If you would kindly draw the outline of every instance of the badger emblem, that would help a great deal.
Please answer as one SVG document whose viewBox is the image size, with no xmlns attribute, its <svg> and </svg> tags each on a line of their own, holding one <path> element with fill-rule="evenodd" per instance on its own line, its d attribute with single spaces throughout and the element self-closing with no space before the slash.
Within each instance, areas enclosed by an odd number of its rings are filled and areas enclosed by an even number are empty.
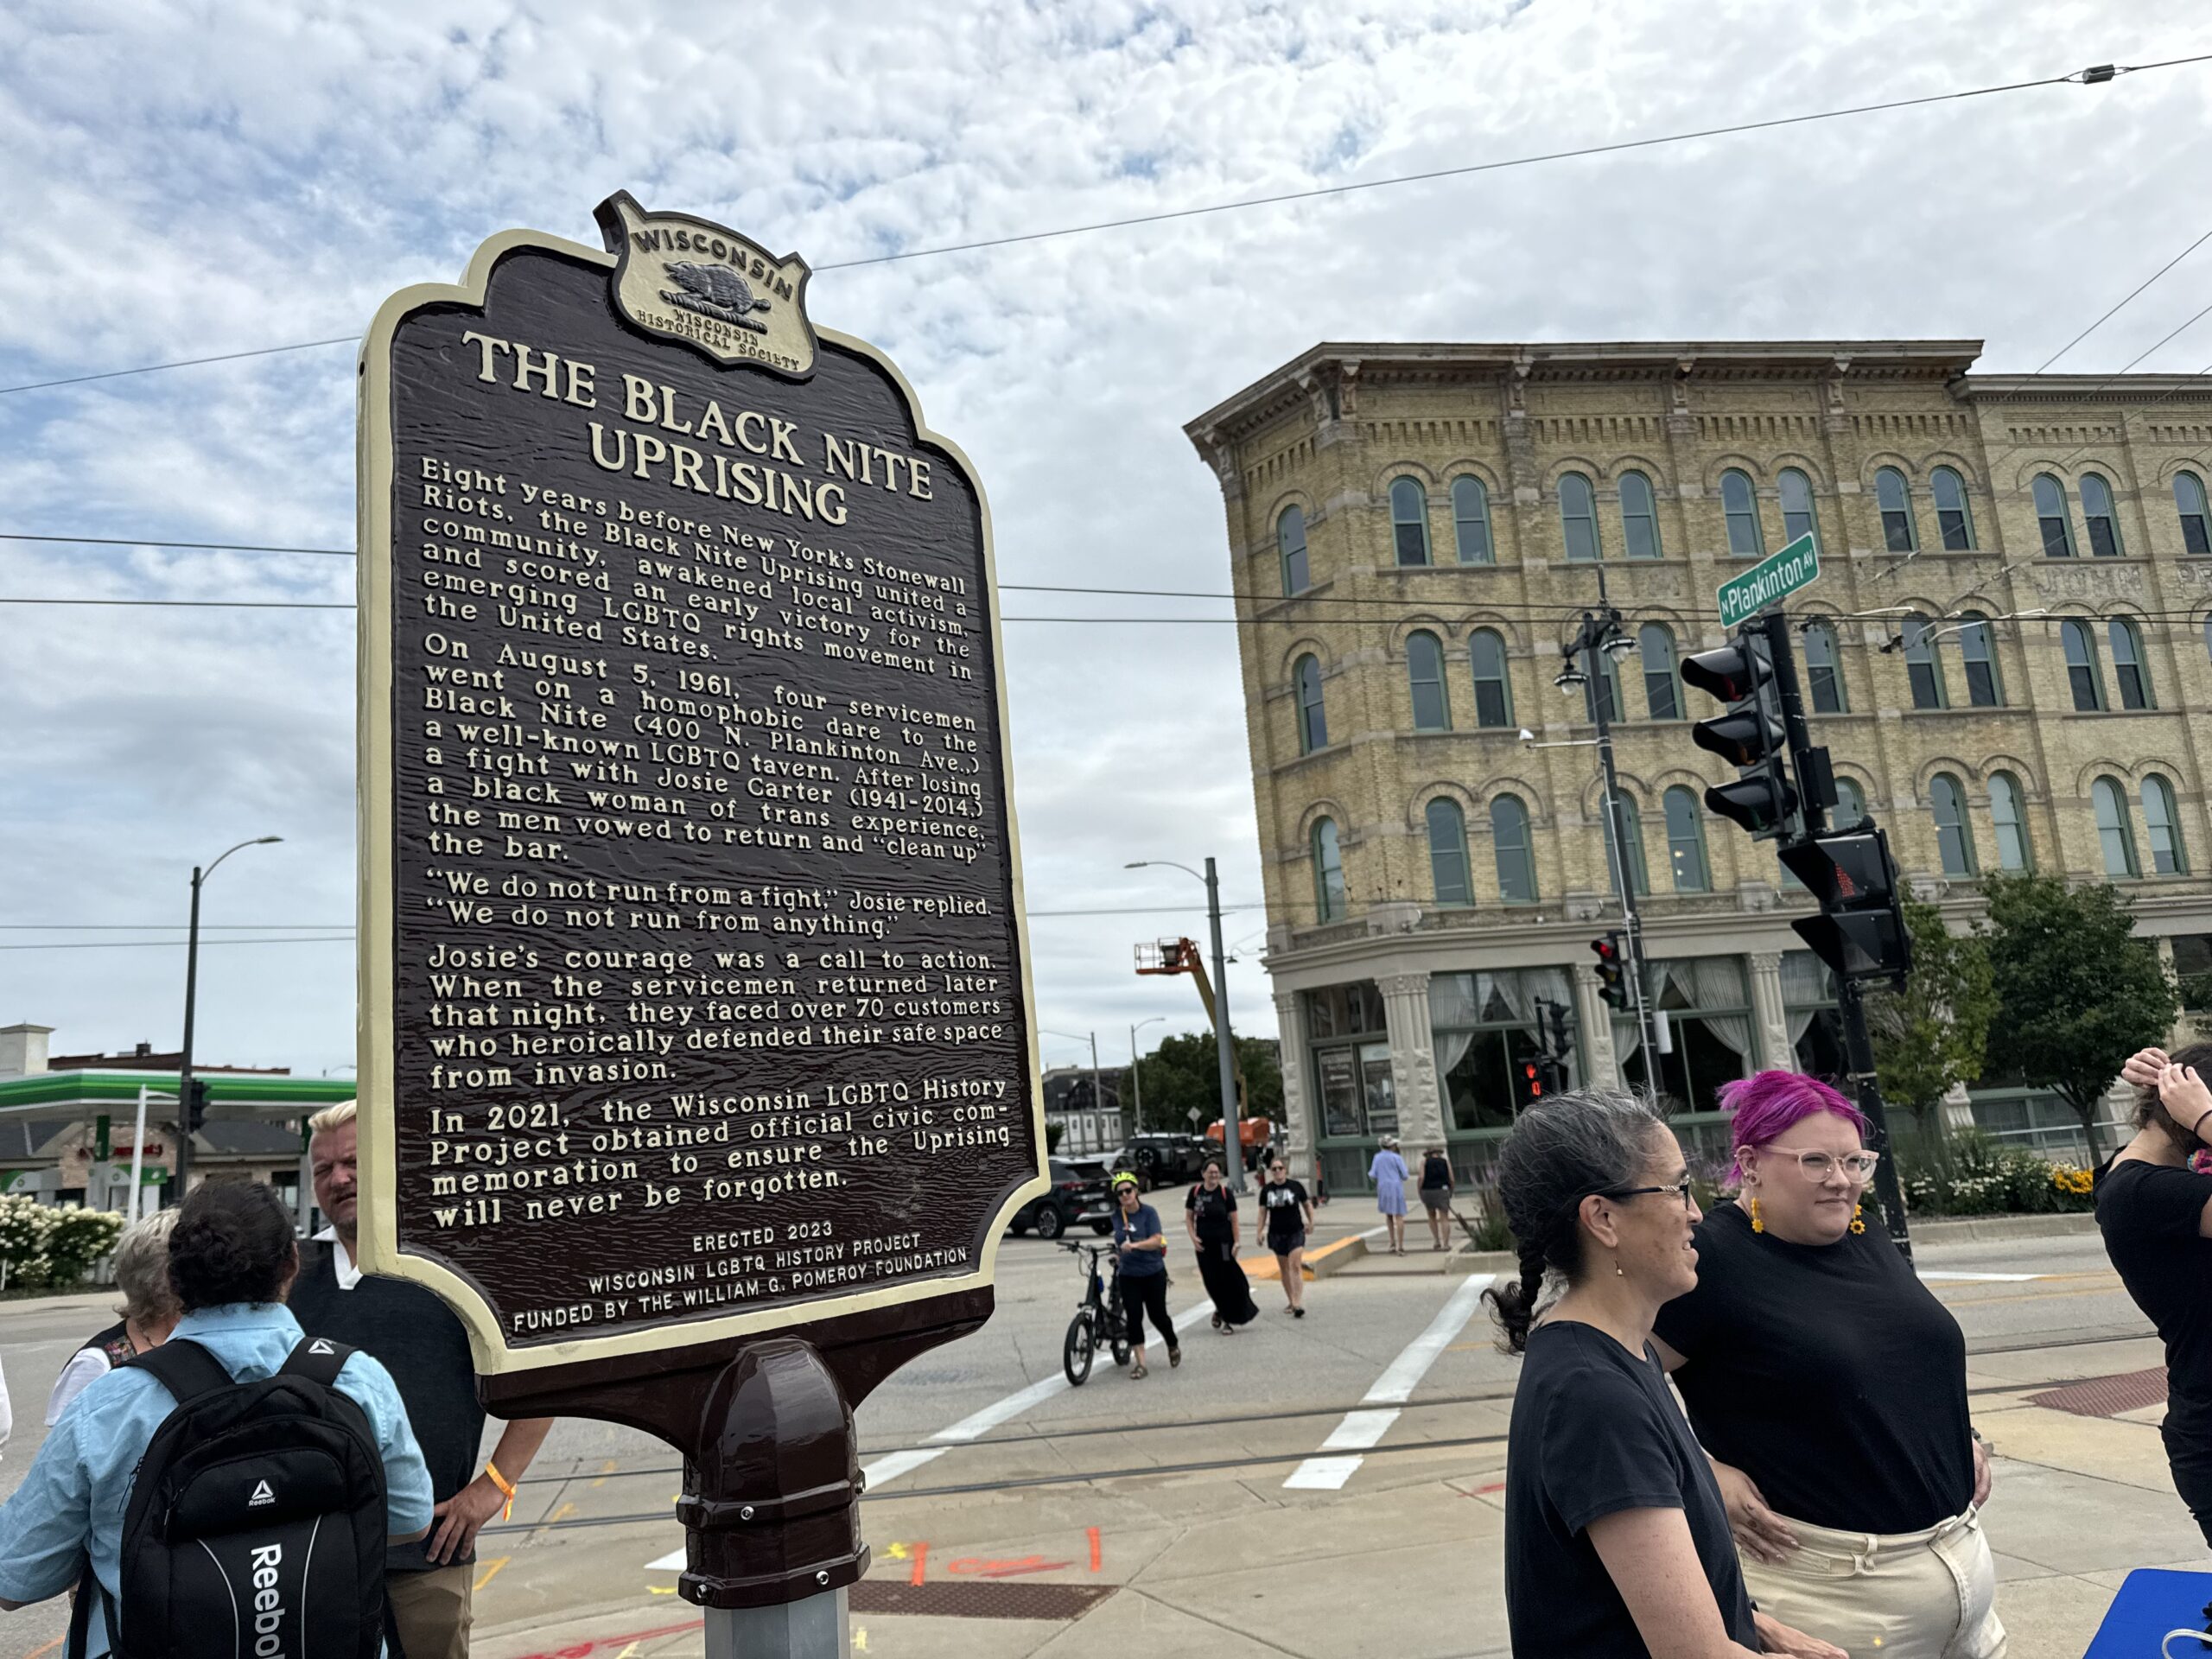
<svg viewBox="0 0 2212 1659">
<path fill-rule="evenodd" d="M 769 310 L 770 301 L 754 296 L 749 283 L 738 271 L 725 264 L 702 264 L 686 262 L 667 264 L 667 275 L 680 285 L 678 289 L 660 290 L 662 298 L 674 306 L 715 318 L 762 334 L 768 331 L 766 324 L 749 316 L 750 312 Z"/>
</svg>

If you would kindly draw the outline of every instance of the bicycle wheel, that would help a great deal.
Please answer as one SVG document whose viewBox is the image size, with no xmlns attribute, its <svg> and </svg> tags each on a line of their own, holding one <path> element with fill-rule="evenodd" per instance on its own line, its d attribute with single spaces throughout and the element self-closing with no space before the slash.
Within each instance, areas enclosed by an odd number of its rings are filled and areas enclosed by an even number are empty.
<svg viewBox="0 0 2212 1659">
<path fill-rule="evenodd" d="M 1063 1358 L 1064 1370 L 1071 1386 L 1081 1386 L 1090 1373 L 1096 1344 L 1092 1312 L 1087 1308 L 1078 1312 L 1071 1322 L 1065 1339 Z"/>
<path fill-rule="evenodd" d="M 1109 1351 L 1117 1368 L 1126 1368 L 1129 1363 L 1133 1353 L 1132 1344 L 1125 1331 L 1120 1327 L 1117 1321 L 1116 1327 L 1110 1332 Z"/>
</svg>

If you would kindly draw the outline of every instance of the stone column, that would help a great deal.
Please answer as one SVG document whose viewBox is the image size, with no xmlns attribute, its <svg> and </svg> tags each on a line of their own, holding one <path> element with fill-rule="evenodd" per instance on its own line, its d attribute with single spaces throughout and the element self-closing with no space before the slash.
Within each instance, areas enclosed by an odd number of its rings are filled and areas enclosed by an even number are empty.
<svg viewBox="0 0 2212 1659">
<path fill-rule="evenodd" d="M 1286 1158 L 1294 1172 L 1310 1180 L 1319 1177 L 1316 1146 L 1315 1103 L 1308 1091 L 1312 1071 L 1304 1020 L 1302 995 L 1295 991 L 1276 991 L 1273 997 L 1277 1008 L 1283 1107 L 1287 1128 Z"/>
<path fill-rule="evenodd" d="M 1752 953 L 1748 957 L 1752 1015 L 1758 1034 L 1758 1064 L 1767 1069 L 1794 1070 L 1796 1063 L 1794 1046 L 1790 1041 L 1781 980 L 1781 954 L 1777 953 Z"/>
<path fill-rule="evenodd" d="M 1611 1008 L 1603 1001 L 1594 964 L 1574 963 L 1572 969 L 1575 1011 L 1580 1039 L 1582 1065 L 1580 1081 L 1586 1086 L 1617 1088 L 1624 1087 L 1619 1060 L 1612 1041 Z"/>
<path fill-rule="evenodd" d="M 1401 1140 L 1406 1141 L 1441 1142 L 1444 1134 L 1439 1083 L 1436 1074 L 1428 999 L 1429 975 L 1426 972 L 1379 977 L 1376 982 L 1384 1000 Z"/>
</svg>

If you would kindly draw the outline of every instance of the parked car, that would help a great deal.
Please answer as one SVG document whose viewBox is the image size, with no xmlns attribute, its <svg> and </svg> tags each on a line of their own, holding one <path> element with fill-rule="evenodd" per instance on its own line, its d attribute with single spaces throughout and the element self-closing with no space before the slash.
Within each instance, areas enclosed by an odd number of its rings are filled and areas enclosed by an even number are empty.
<svg viewBox="0 0 2212 1659">
<path fill-rule="evenodd" d="M 1052 1187 L 1017 1211 L 1009 1227 L 1018 1236 L 1033 1230 L 1041 1238 L 1055 1239 L 1076 1224 L 1088 1224 L 1094 1233 L 1103 1235 L 1111 1230 L 1109 1170 L 1103 1160 L 1049 1158 L 1048 1168 Z"/>
<path fill-rule="evenodd" d="M 1199 1179 L 1211 1149 L 1199 1136 L 1177 1132 L 1146 1132 L 1134 1136 L 1123 1152 L 1123 1166 L 1133 1168 L 1146 1188 L 1185 1184 Z"/>
</svg>

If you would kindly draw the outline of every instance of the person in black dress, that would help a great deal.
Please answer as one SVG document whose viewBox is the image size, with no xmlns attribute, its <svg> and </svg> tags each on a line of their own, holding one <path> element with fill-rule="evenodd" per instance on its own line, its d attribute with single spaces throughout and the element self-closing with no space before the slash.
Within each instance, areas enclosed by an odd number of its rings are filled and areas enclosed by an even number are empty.
<svg viewBox="0 0 2212 1659">
<path fill-rule="evenodd" d="M 2121 1076 L 2138 1090 L 2135 1136 L 2096 1173 L 2095 1214 L 2109 1258 L 2133 1300 L 2155 1325 L 2167 1353 L 2168 1405 L 2161 1432 L 2175 1488 L 2212 1545 L 2212 1174 L 2200 1173 L 2191 1164 L 2212 1137 L 2212 1044 L 2195 1044 L 2169 1054 L 2157 1048 L 2143 1050 L 2127 1061 Z"/>
<path fill-rule="evenodd" d="M 1649 1338 L 1660 1306 L 1696 1285 L 1698 1260 L 1691 1230 L 1699 1216 L 1680 1143 L 1650 1103 L 1620 1092 L 1592 1090 L 1550 1096 L 1522 1114 L 1498 1162 L 1498 1185 L 1519 1248 L 1520 1280 L 1488 1291 L 1508 1351 L 1525 1357 L 1510 1419 L 1505 1494 L 1505 1588 L 1512 1651 L 1517 1659 L 1646 1659 L 1651 1653 L 1736 1659 L 1763 1651 L 1844 1659 L 1841 1650 L 1754 1612 L 1713 1469 L 1674 1402 Z M 1548 1274 L 1564 1283 L 1564 1293 L 1538 1318 Z"/>
<path fill-rule="evenodd" d="M 1211 1322 L 1216 1330 L 1230 1333 L 1258 1316 L 1248 1279 L 1237 1258 L 1240 1224 L 1234 1192 L 1226 1185 L 1221 1160 L 1209 1157 L 1203 1168 L 1201 1181 L 1192 1188 L 1186 1199 L 1186 1224 L 1197 1255 L 1202 1281 L 1215 1309 Z"/>
</svg>

